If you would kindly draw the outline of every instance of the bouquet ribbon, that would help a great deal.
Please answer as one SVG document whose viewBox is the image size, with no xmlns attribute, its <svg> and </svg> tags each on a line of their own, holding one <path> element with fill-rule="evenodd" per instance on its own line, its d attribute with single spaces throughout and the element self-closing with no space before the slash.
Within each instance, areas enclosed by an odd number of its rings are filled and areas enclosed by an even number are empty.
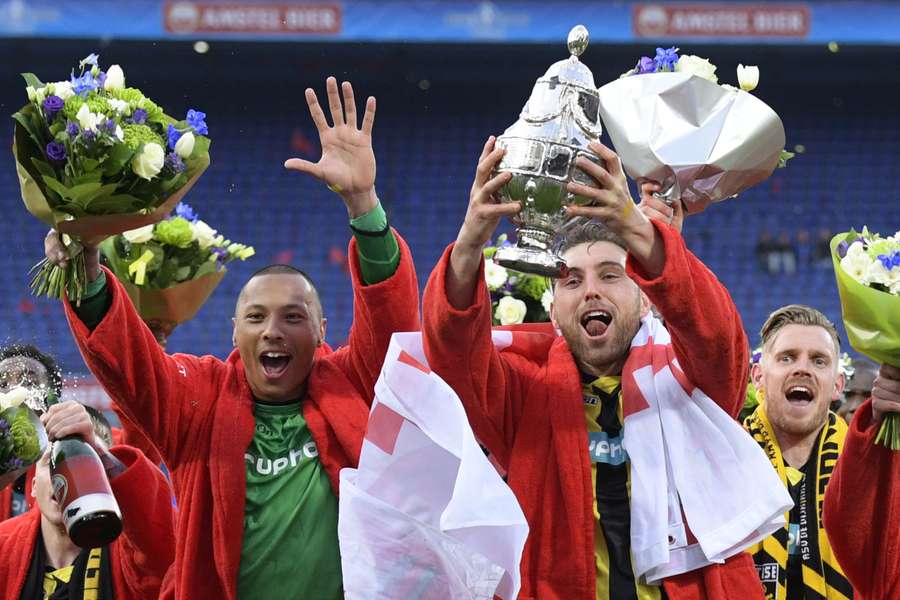
<svg viewBox="0 0 900 600">
<path fill-rule="evenodd" d="M 141 256 L 130 264 L 128 268 L 129 275 L 134 276 L 134 283 L 138 285 L 143 285 L 146 277 L 146 272 L 149 262 L 153 259 L 154 255 L 150 250 L 146 250 Z"/>
</svg>

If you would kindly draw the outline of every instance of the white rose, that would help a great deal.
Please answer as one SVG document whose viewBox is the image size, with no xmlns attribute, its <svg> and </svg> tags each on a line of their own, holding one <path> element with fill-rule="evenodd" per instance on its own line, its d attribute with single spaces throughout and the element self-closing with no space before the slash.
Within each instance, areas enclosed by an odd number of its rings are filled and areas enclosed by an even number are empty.
<svg viewBox="0 0 900 600">
<path fill-rule="evenodd" d="M 106 72 L 106 78 L 104 84 L 104 89 L 108 90 L 119 89 L 123 89 L 125 86 L 125 77 L 122 68 L 117 64 L 110 66 Z"/>
<path fill-rule="evenodd" d="M 71 82 L 67 81 L 59 81 L 52 84 L 54 89 L 54 94 L 59 97 L 64 101 L 71 97 L 75 95 Z"/>
<path fill-rule="evenodd" d="M 92 113 L 86 104 L 83 104 L 80 108 L 76 115 L 76 117 L 82 130 L 96 130 L 97 126 L 105 119 L 105 116 L 96 113 Z"/>
<path fill-rule="evenodd" d="M 132 244 L 144 243 L 149 241 L 153 238 L 153 234 L 155 225 L 151 224 L 132 230 L 123 232 L 123 237 Z"/>
<path fill-rule="evenodd" d="M 174 150 L 180 157 L 184 159 L 189 158 L 194 148 L 195 140 L 194 134 L 190 131 L 183 134 L 178 140 L 175 145 Z"/>
<path fill-rule="evenodd" d="M 718 83 L 718 79 L 715 73 L 716 67 L 706 59 L 693 55 L 682 55 L 679 59 L 675 66 L 675 71 L 687 73 L 710 81 L 714 83 Z"/>
<path fill-rule="evenodd" d="M 500 321 L 501 325 L 508 325 L 522 323 L 527 311 L 527 306 L 523 301 L 511 296 L 505 296 L 499 300 L 495 313 L 495 317 Z"/>
<path fill-rule="evenodd" d="M 205 249 L 211 247 L 217 239 L 217 231 L 212 228 L 202 220 L 199 220 L 191 224 L 194 240 L 198 241 L 200 248 Z"/>
<path fill-rule="evenodd" d="M 151 142 L 144 145 L 142 151 L 132 159 L 132 170 L 140 177 L 149 180 L 156 176 L 163 168 L 165 157 L 165 152 L 161 145 L 155 142 Z"/>
<path fill-rule="evenodd" d="M 551 306 L 553 301 L 553 295 L 552 290 L 548 288 L 543 294 L 541 298 L 541 302 L 543 307 L 549 316 Z"/>
<path fill-rule="evenodd" d="M 107 98 L 108 103 L 118 114 L 127 116 L 130 115 L 131 110 L 128 102 L 114 98 Z"/>
<path fill-rule="evenodd" d="M 492 260 L 487 259 L 485 262 L 485 280 L 490 290 L 495 290 L 502 286 L 508 280 L 508 273 L 505 268 L 497 264 Z"/>
<path fill-rule="evenodd" d="M 739 85 L 741 89 L 748 92 L 754 90 L 758 85 L 760 74 L 759 68 L 756 66 L 746 66 L 739 64 L 737 68 L 737 76 Z"/>
<path fill-rule="evenodd" d="M 25 402 L 29 395 L 29 390 L 23 387 L 17 387 L 5 393 L 0 393 L 0 411 L 19 406 Z"/>
<path fill-rule="evenodd" d="M 853 251 L 854 246 L 858 246 L 862 249 L 862 244 L 852 244 L 850 248 L 845 256 L 840 263 L 842 269 L 856 281 L 865 285 L 869 283 L 869 270 L 872 265 L 872 260 L 865 251 L 857 252 Z"/>
</svg>

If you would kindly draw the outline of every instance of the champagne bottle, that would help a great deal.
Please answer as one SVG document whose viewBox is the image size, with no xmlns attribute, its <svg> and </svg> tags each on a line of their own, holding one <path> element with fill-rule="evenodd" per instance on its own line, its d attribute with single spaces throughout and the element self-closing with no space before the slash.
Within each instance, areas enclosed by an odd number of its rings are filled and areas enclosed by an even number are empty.
<svg viewBox="0 0 900 600">
<path fill-rule="evenodd" d="M 81 548 L 95 548 L 104 546 L 115 540 L 122 531 L 121 511 L 113 494 L 103 465 L 96 451 L 79 436 L 70 436 L 53 442 L 50 457 L 50 472 L 53 497 L 61 508 L 65 527 L 72 542 Z M 56 402 L 48 398 L 48 405 Z"/>
</svg>

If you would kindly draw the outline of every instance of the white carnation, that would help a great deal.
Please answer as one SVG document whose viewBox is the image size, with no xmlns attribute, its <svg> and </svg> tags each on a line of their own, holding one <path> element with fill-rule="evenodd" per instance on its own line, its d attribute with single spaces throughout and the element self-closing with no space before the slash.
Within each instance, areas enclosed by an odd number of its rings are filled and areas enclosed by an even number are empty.
<svg viewBox="0 0 900 600">
<path fill-rule="evenodd" d="M 504 296 L 499 301 L 495 313 L 495 317 L 500 321 L 501 325 L 509 325 L 522 323 L 527 311 L 527 306 L 523 301 L 511 296 Z"/>
<path fill-rule="evenodd" d="M 485 279 L 489 289 L 493 291 L 498 289 L 505 284 L 508 278 L 508 273 L 505 268 L 488 259 L 489 260 L 485 260 Z"/>
</svg>

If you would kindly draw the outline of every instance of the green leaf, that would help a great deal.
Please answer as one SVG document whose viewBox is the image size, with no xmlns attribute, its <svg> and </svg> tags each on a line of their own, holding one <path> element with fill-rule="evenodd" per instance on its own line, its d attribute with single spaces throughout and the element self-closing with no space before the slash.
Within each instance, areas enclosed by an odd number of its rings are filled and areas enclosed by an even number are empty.
<svg viewBox="0 0 900 600">
<path fill-rule="evenodd" d="M 37 89 L 45 85 L 32 73 L 23 73 L 21 74 L 25 81 L 27 86 L 30 86 Z"/>
<path fill-rule="evenodd" d="M 81 161 L 81 168 L 87 173 L 95 171 L 100 164 L 99 160 L 91 158 L 86 158 Z"/>
<path fill-rule="evenodd" d="M 42 176 L 46 176 L 56 178 L 57 174 L 53 167 L 48 163 L 35 157 L 31 157 L 31 162 Z"/>
<path fill-rule="evenodd" d="M 42 179 L 47 187 L 55 192 L 65 199 L 71 199 L 70 190 L 53 176 L 42 174 Z"/>
<path fill-rule="evenodd" d="M 217 267 L 215 260 L 206 260 L 199 266 L 193 277 L 195 279 L 215 272 Z"/>
<path fill-rule="evenodd" d="M 116 144 L 111 148 L 107 157 L 103 162 L 103 173 L 107 176 L 113 176 L 123 171 L 125 167 L 131 160 L 135 153 L 124 144 Z"/>
<path fill-rule="evenodd" d="M 118 214 L 133 213 L 143 208 L 144 202 L 138 198 L 127 194 L 115 194 L 104 197 L 95 199 L 90 202 L 89 208 L 92 214 Z"/>
<path fill-rule="evenodd" d="M 34 150 L 39 152 L 43 155 L 45 144 L 42 136 L 38 129 L 34 125 L 29 115 L 24 112 L 24 110 L 14 113 L 13 118 L 23 129 L 34 144 Z"/>
</svg>

